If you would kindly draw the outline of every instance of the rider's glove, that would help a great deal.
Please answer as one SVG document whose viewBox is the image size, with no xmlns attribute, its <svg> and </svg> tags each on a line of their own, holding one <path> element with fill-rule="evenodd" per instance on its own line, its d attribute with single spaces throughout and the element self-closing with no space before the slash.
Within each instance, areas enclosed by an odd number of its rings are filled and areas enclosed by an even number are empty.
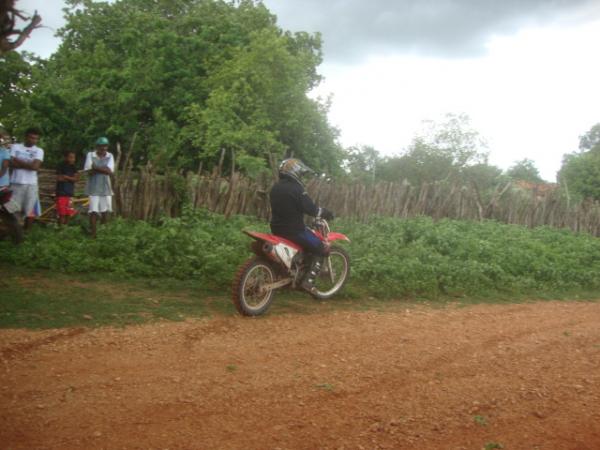
<svg viewBox="0 0 600 450">
<path fill-rule="evenodd" d="M 320 214 L 323 219 L 330 221 L 334 219 L 334 215 L 333 212 L 325 208 L 321 208 L 321 214 Z"/>
</svg>

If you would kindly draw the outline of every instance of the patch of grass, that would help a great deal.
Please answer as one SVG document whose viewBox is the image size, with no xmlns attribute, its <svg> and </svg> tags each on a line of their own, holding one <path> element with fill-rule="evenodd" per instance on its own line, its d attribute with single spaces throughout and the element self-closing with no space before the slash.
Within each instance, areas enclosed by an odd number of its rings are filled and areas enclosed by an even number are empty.
<svg viewBox="0 0 600 450">
<path fill-rule="evenodd" d="M 229 289 L 206 288 L 201 282 L 157 278 L 145 279 L 111 275 L 103 273 L 66 274 L 43 270 L 34 270 L 0 265 L 0 328 L 27 328 L 40 329 L 82 326 L 123 326 L 161 320 L 181 321 L 187 318 L 237 314 L 231 302 Z M 364 302 L 342 298 L 329 302 L 318 302 L 303 292 L 284 291 L 278 292 L 269 314 L 305 314 L 329 312 L 340 310 L 383 309 L 397 307 L 398 303 L 376 300 Z"/>
<path fill-rule="evenodd" d="M 484 449 L 485 450 L 489 450 L 502 449 L 505 447 L 501 444 L 496 442 L 489 442 L 485 444 Z"/>
<path fill-rule="evenodd" d="M 480 415 L 477 415 L 473 417 L 475 423 L 482 426 L 487 426 L 488 423 L 486 418 L 485 417 Z"/>
<path fill-rule="evenodd" d="M 181 321 L 187 318 L 230 315 L 237 314 L 231 302 L 229 288 L 217 289 L 195 280 L 176 280 L 169 278 L 136 278 L 99 272 L 76 274 L 67 274 L 44 270 L 11 267 L 0 264 L 0 328 L 28 328 L 41 329 L 80 326 L 123 326 L 161 320 Z M 380 312 L 401 311 L 414 308 L 415 304 L 428 307 L 461 306 L 481 302 L 476 299 L 441 298 L 435 302 L 418 299 L 404 299 L 400 300 L 380 299 L 371 296 L 354 298 L 342 294 L 329 301 L 316 301 L 304 292 L 283 290 L 277 293 L 268 315 L 329 313 L 340 311 L 376 311 Z M 499 302 L 509 302 L 503 299 Z"/>
<path fill-rule="evenodd" d="M 0 287 L 0 328 L 52 328 L 76 326 L 97 326 L 108 325 L 121 326 L 159 320 L 181 321 L 188 317 L 198 317 L 208 315 L 216 309 L 206 298 L 195 298 L 190 291 L 179 291 L 160 292 L 143 287 L 136 283 L 97 281 L 82 281 L 77 277 L 38 272 L 25 276 L 19 271 L 12 272 L 2 267 L 3 278 Z"/>
<path fill-rule="evenodd" d="M 230 364 L 226 366 L 226 370 L 231 373 L 236 372 L 238 368 L 237 367 L 235 364 Z"/>
</svg>

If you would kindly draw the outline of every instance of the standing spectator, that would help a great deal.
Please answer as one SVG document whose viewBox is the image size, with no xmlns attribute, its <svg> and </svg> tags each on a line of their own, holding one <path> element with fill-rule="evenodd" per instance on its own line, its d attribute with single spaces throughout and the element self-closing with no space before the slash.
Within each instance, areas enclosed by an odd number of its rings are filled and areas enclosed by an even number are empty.
<svg viewBox="0 0 600 450">
<path fill-rule="evenodd" d="M 89 208 L 91 234 L 92 238 L 96 238 L 97 218 L 101 214 L 101 221 L 104 225 L 108 220 L 108 216 L 112 211 L 112 196 L 113 194 L 110 177 L 114 170 L 114 158 L 112 154 L 108 152 L 109 140 L 105 137 L 99 137 L 96 142 L 96 150 L 88 153 L 86 157 L 84 168 L 89 174 L 86 187 L 86 194 L 90 197 Z"/>
<path fill-rule="evenodd" d="M 9 171 L 10 159 L 10 151 L 8 147 L 10 144 L 10 136 L 4 130 L 0 130 L 0 189 L 8 187 L 10 183 Z"/>
<path fill-rule="evenodd" d="M 76 213 L 72 205 L 72 198 L 74 194 L 74 188 L 75 184 L 79 179 L 79 175 L 75 166 L 76 156 L 74 151 L 64 151 L 64 160 L 58 165 L 56 173 L 56 208 L 58 216 L 59 225 L 66 225 L 71 217 Z"/>
<path fill-rule="evenodd" d="M 25 217 L 25 229 L 28 229 L 31 225 L 35 216 L 39 214 L 37 207 L 39 203 L 38 192 L 38 171 L 44 159 L 44 150 L 36 146 L 41 135 L 41 131 L 36 128 L 30 128 L 26 130 L 24 143 L 16 143 L 11 146 L 11 164 L 12 170 L 10 178 L 11 188 L 13 192 L 13 200 L 19 204 L 22 216 Z"/>
</svg>

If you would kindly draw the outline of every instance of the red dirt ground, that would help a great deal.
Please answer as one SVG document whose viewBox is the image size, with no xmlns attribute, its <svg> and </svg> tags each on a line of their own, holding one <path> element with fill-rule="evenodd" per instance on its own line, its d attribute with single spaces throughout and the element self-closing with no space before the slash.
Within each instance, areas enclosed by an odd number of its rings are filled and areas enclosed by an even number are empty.
<svg viewBox="0 0 600 450">
<path fill-rule="evenodd" d="M 290 316 L 269 316 L 256 320 L 237 317 L 154 324 L 124 328 L 68 329 L 37 332 L 18 330 L 0 330 L 1 369 L 0 396 L 0 447 L 14 449 L 101 449 L 478 449 L 500 444 L 506 449 L 600 449 L 600 303 L 545 302 L 513 305 L 405 309 L 385 312 L 344 312 Z"/>
</svg>

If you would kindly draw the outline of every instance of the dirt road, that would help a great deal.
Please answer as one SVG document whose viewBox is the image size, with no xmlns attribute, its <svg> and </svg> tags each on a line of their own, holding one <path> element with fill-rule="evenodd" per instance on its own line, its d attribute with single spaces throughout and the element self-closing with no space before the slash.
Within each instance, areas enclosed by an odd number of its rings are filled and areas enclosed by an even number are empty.
<svg viewBox="0 0 600 450">
<path fill-rule="evenodd" d="M 72 329 L 37 332 L 14 330 L 1 330 L 0 438 L 1 448 L 103 449 L 474 449 L 491 448 L 518 449 L 600 449 L 600 303 L 546 302 L 514 305 L 401 309 L 383 312 L 342 312 L 322 314 L 273 316 L 255 320 L 232 317 L 138 326 L 125 328 Z"/>
</svg>

